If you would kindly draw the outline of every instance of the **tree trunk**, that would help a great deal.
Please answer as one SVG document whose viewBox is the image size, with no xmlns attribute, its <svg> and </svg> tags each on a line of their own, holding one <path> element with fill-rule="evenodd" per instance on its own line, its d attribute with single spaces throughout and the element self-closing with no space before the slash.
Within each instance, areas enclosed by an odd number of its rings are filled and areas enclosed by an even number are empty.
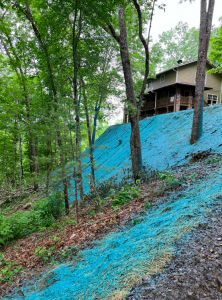
<svg viewBox="0 0 222 300">
<path fill-rule="evenodd" d="M 76 172 L 78 180 L 78 189 L 80 192 L 80 200 L 82 201 L 84 197 L 84 194 L 82 180 L 82 172 L 81 153 L 81 131 L 80 124 L 79 111 L 78 102 L 75 96 L 74 98 L 74 102 L 76 118 L 76 154 L 77 168 L 77 172 Z"/>
<path fill-rule="evenodd" d="M 49 194 L 49 187 L 50 171 L 51 171 L 50 168 L 50 153 L 52 152 L 51 149 L 51 136 L 50 139 L 47 139 L 46 147 L 46 155 L 45 153 L 46 157 L 46 196 L 50 195 Z M 52 160 L 51 162 L 51 168 L 52 166 Z M 47 138 L 50 136 L 49 133 Z"/>
<path fill-rule="evenodd" d="M 51 88 L 53 94 L 53 98 L 55 113 L 57 110 L 57 94 L 56 87 L 54 81 L 54 77 L 51 64 L 50 57 L 47 47 L 43 41 L 42 37 L 38 28 L 35 23 L 27 0 L 25 0 L 25 3 L 27 11 L 25 14 L 24 12 L 20 5 L 17 2 L 17 6 L 30 22 L 32 26 L 34 33 L 40 44 L 45 55 L 46 62 L 48 71 Z M 65 168 L 65 164 L 62 146 L 62 141 L 60 132 L 57 129 L 57 140 L 60 151 L 60 160 L 62 171 L 62 179 L 64 195 L 65 207 L 66 212 L 68 215 L 69 211 L 68 187 Z M 55 117 L 52 118 L 55 120 Z"/>
<path fill-rule="evenodd" d="M 13 145 L 13 164 L 11 170 L 11 183 L 13 187 L 16 187 L 16 162 L 17 150 L 16 152 L 17 144 L 17 132 L 14 132 Z M 16 120 L 15 121 L 15 128 L 17 127 Z"/>
<path fill-rule="evenodd" d="M 30 154 L 31 164 L 31 168 L 32 172 L 34 175 L 34 191 L 37 191 L 38 189 L 37 177 L 38 175 L 38 169 L 36 161 L 36 151 L 32 137 L 30 137 L 29 140 Z"/>
<path fill-rule="evenodd" d="M 76 172 L 76 168 L 74 165 L 74 174 L 75 190 L 75 200 L 76 216 L 76 222 L 79 223 L 79 208 L 78 195 L 78 191 L 77 193 L 78 189 L 77 177 Z"/>
<path fill-rule="evenodd" d="M 92 141 L 92 145 L 94 148 L 95 141 L 96 131 L 97 125 L 97 121 L 98 115 L 100 108 L 100 104 L 98 107 L 96 104 L 95 108 L 95 112 L 94 119 L 93 128 Z"/>
<path fill-rule="evenodd" d="M 82 24 L 81 21 L 82 19 L 81 10 L 78 12 L 77 6 L 76 4 L 75 14 L 73 23 L 72 34 L 72 44 L 73 66 L 73 83 L 74 95 L 73 99 L 75 111 L 76 121 L 76 153 L 77 167 L 77 171 L 75 171 L 77 176 L 77 183 L 78 189 L 80 192 L 80 200 L 81 202 L 84 198 L 84 194 L 82 176 L 81 150 L 81 129 L 80 125 L 79 108 L 79 104 L 81 97 L 81 90 L 80 93 L 79 101 L 78 102 L 77 84 L 77 80 L 78 72 L 80 64 L 80 60 L 78 54 L 77 46 L 80 39 L 81 29 Z M 79 15 L 78 24 L 78 29 L 76 34 L 76 25 L 78 13 L 80 14 Z"/>
<path fill-rule="evenodd" d="M 19 175 L 20 187 L 22 186 L 23 174 L 23 170 L 22 155 L 22 142 L 20 130 L 20 125 L 19 127 L 19 168 L 20 170 Z"/>
<path fill-rule="evenodd" d="M 75 186 L 74 191 L 75 189 L 75 200 L 76 216 L 76 221 L 78 224 L 79 220 L 79 208 L 78 197 L 78 193 L 77 176 L 76 172 L 75 157 L 74 148 L 72 136 L 71 127 L 71 123 L 70 121 L 69 127 L 70 140 L 71 148 L 72 158 L 74 163 L 73 174 L 74 182 Z M 70 116 L 70 120 L 71 120 L 71 114 Z"/>
<path fill-rule="evenodd" d="M 140 138 L 139 117 L 139 113 L 135 96 L 131 67 L 129 54 L 127 40 L 127 32 L 126 28 L 124 8 L 121 5 L 119 8 L 119 17 L 120 37 L 119 41 L 120 47 L 120 51 L 123 69 L 126 89 L 126 93 L 127 99 L 129 106 L 128 105 L 129 113 L 129 117 L 131 125 L 131 132 L 130 141 L 131 155 L 133 174 L 135 182 L 139 177 L 140 172 L 142 169 L 142 161 L 141 142 Z"/>
<path fill-rule="evenodd" d="M 60 155 L 60 159 L 62 174 L 63 191 L 64 197 L 65 207 L 65 211 L 68 216 L 69 213 L 69 204 L 68 187 L 67 178 L 66 173 L 64 157 L 63 150 L 62 142 L 61 137 L 59 132 L 57 132 L 59 149 Z"/>
<path fill-rule="evenodd" d="M 87 128 L 88 138 L 89 146 L 90 158 L 91 176 L 90 180 L 91 184 L 95 187 L 95 178 L 94 165 L 93 148 L 92 140 L 91 135 L 91 131 L 89 118 L 88 107 L 88 102 L 85 93 L 85 85 L 83 79 L 82 81 L 83 91 L 84 105 L 86 120 Z M 91 186 L 90 187 L 91 189 Z"/>
<path fill-rule="evenodd" d="M 206 11 L 207 5 L 207 0 L 201 0 L 200 24 L 199 44 L 198 55 L 197 69 L 196 78 L 195 101 L 194 106 L 194 110 L 192 130 L 190 143 L 193 144 L 200 138 L 202 134 L 203 120 L 203 115 L 204 93 L 205 77 L 208 46 L 209 46 L 209 42 L 211 31 L 213 12 L 214 8 L 215 0 L 209 0 L 209 4 L 208 11 Z"/>
<path fill-rule="evenodd" d="M 4 175 L 5 161 L 5 154 L 6 150 L 5 152 L 6 144 L 6 129 L 5 127 L 4 136 L 3 150 L 2 155 L 3 156 L 2 159 L 1 171 L 0 184 L 0 188 L 2 185 Z"/>
<path fill-rule="evenodd" d="M 18 56 L 17 55 L 13 46 L 10 36 L 8 35 L 6 29 L 5 32 L 6 37 L 7 35 L 8 42 L 13 53 L 14 57 L 18 64 L 18 68 L 14 68 L 14 69 L 19 80 L 21 82 L 24 94 L 26 110 L 26 124 L 28 135 L 29 142 L 30 160 L 31 161 L 30 166 L 30 172 L 34 172 L 35 176 L 38 176 L 38 166 L 36 163 L 36 149 L 33 142 L 32 131 L 30 123 L 30 104 L 27 87 L 26 84 L 26 78 L 23 70 L 21 66 L 21 63 Z M 7 47 L 7 46 L 1 37 L 1 41 L 8 57 L 13 66 L 13 59 Z M 38 191 L 38 185 L 35 179 L 34 187 L 34 191 Z"/>
</svg>

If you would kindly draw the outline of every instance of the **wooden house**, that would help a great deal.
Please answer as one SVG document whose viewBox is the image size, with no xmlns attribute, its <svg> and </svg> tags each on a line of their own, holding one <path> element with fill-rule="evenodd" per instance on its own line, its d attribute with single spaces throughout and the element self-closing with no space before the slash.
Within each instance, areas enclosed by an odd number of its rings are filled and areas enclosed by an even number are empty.
<svg viewBox="0 0 222 300">
<path fill-rule="evenodd" d="M 141 112 L 141 120 L 149 116 L 179 111 L 193 108 L 194 106 L 196 72 L 197 68 L 197 60 L 189 63 L 183 64 L 181 63 L 173 68 L 164 71 L 157 74 L 155 79 L 151 78 L 148 78 L 144 99 L 144 103 Z M 222 89 L 222 74 L 206 74 L 204 98 L 204 106 L 207 106 L 221 103 Z M 207 60 L 206 72 L 211 69 L 217 67 L 208 61 Z M 125 109 L 124 116 L 124 123 L 128 122 L 128 113 Z"/>
</svg>

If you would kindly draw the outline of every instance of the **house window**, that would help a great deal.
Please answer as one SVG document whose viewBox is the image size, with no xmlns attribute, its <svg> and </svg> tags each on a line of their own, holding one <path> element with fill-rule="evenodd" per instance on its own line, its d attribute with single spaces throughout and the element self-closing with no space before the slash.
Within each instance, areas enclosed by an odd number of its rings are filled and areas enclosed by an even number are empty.
<svg viewBox="0 0 222 300">
<path fill-rule="evenodd" d="M 208 94 L 207 97 L 207 101 L 208 105 L 213 105 L 217 104 L 218 100 L 218 95 Z"/>
<path fill-rule="evenodd" d="M 152 88 L 151 87 L 152 81 L 150 80 L 149 80 L 146 85 L 146 89 Z"/>
<path fill-rule="evenodd" d="M 164 82 L 165 80 L 165 74 L 162 74 L 160 77 L 160 82 Z"/>
</svg>

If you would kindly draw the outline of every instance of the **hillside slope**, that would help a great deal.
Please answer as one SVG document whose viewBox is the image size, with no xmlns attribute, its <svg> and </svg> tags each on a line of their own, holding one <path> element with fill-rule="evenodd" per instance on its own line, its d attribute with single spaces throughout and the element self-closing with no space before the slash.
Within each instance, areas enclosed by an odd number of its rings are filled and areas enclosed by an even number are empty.
<svg viewBox="0 0 222 300">
<path fill-rule="evenodd" d="M 143 148 L 143 160 L 145 165 L 160 171 L 174 167 L 186 175 L 188 171 L 195 176 L 191 185 L 186 179 L 179 189 L 167 191 L 164 201 L 160 200 L 153 204 L 149 210 L 145 210 L 143 216 L 135 216 L 139 221 L 128 225 L 104 237 L 92 247 L 79 252 L 78 256 L 73 256 L 71 262 L 64 264 L 59 264 L 43 273 L 37 282 L 27 281 L 27 285 L 20 286 L 20 294 L 12 294 L 4 299 L 48 300 L 53 299 L 96 300 L 120 300 L 126 297 L 133 285 L 140 283 L 146 278 L 160 270 L 175 252 L 175 243 L 192 230 L 195 235 L 195 228 L 222 206 L 221 202 L 222 188 L 222 160 L 213 159 L 212 167 L 207 167 L 209 162 L 203 162 L 203 166 L 192 164 L 179 168 L 190 160 L 191 154 L 209 150 L 217 155 L 221 152 L 222 142 L 222 120 L 221 116 L 222 106 L 218 105 L 204 109 L 204 132 L 202 137 L 196 145 L 190 146 L 189 141 L 192 119 L 192 111 L 187 111 L 171 114 L 158 116 L 141 121 L 141 133 Z M 109 128 L 97 141 L 95 154 L 98 169 L 96 173 L 98 178 L 105 180 L 114 175 L 123 176 L 122 169 L 131 167 L 129 144 L 129 123 Z M 123 140 L 119 147 L 118 140 Z"/>
<path fill-rule="evenodd" d="M 178 166 L 183 164 L 189 160 L 191 154 L 200 151 L 206 151 L 210 149 L 213 152 L 220 153 L 222 149 L 222 117 L 222 105 L 217 105 L 204 108 L 204 126 L 202 138 L 195 144 L 191 146 L 189 142 L 191 131 L 193 110 L 189 110 L 173 113 L 151 117 L 140 121 L 143 165 L 155 170 L 162 171 L 170 168 L 174 166 Z M 114 125 L 107 129 L 99 138 L 96 142 L 95 147 L 94 155 L 96 163 L 96 177 L 97 183 L 110 178 L 117 175 L 120 180 L 123 176 L 123 169 L 131 169 L 130 150 L 129 146 L 130 132 L 130 124 Z M 89 190 L 87 174 L 90 174 L 90 168 L 84 167 L 84 190 L 86 194 Z M 89 163 L 88 150 L 84 153 L 83 164 Z"/>
<path fill-rule="evenodd" d="M 164 265 L 175 251 L 175 242 L 179 240 L 183 235 L 191 231 L 196 226 L 205 220 L 205 218 L 211 211 L 213 207 L 221 202 L 222 188 L 222 169 L 215 171 L 193 187 L 184 190 L 182 194 L 177 192 L 171 194 L 166 202 L 157 204 L 143 216 L 140 224 L 124 228 L 119 232 L 112 233 L 98 242 L 93 248 L 84 250 L 69 263 L 59 265 L 54 269 L 42 275 L 41 280 L 22 289 L 25 297 L 11 296 L 7 299 L 46 300 L 60 299 L 65 300 L 71 299 L 80 300 L 121 300 L 125 297 L 133 285 L 139 283 L 144 278 L 146 278 L 158 271 L 161 265 Z"/>
</svg>

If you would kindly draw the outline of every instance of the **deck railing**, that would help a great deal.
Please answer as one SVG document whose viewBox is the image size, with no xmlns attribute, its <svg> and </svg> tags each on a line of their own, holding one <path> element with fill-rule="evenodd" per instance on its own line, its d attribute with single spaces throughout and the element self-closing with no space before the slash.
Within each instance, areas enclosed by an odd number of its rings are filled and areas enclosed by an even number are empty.
<svg viewBox="0 0 222 300">
<path fill-rule="evenodd" d="M 158 100 L 157 101 L 156 106 L 157 106 L 156 108 L 161 108 L 170 106 L 174 106 L 175 96 L 173 100 L 171 97 L 169 97 L 164 99 Z M 194 97 L 192 96 L 184 97 L 186 96 L 181 96 L 180 99 L 180 105 L 186 105 L 184 106 L 194 105 Z M 148 102 L 143 104 L 142 110 L 144 110 L 155 109 L 155 101 L 151 101 L 153 102 Z"/>
<path fill-rule="evenodd" d="M 171 98 L 169 97 L 164 99 L 158 100 L 157 101 L 157 108 L 171 106 L 169 105 L 173 106 L 174 105 L 174 101 L 171 101 Z"/>
<path fill-rule="evenodd" d="M 157 104 L 156 102 L 157 108 L 166 107 L 172 105 L 173 107 L 174 103 L 175 102 L 171 101 L 171 98 L 164 98 L 166 99 L 157 100 Z M 142 106 L 142 110 L 155 109 L 155 101 L 150 102 L 144 103 L 143 108 Z"/>
<path fill-rule="evenodd" d="M 193 106 L 194 102 L 194 97 L 192 96 L 184 97 L 186 96 L 181 96 L 180 103 L 180 105 L 188 105 L 192 104 Z"/>
<path fill-rule="evenodd" d="M 143 104 L 142 110 L 155 109 L 155 101 L 150 102 L 144 103 L 144 106 Z"/>
</svg>

